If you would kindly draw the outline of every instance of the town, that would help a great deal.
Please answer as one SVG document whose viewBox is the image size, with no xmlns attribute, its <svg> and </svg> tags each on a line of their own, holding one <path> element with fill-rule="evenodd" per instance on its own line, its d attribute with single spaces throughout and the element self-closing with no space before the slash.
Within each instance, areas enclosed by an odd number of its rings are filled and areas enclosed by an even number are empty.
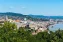
<svg viewBox="0 0 63 42">
<path fill-rule="evenodd" d="M 59 22 L 59 19 L 53 20 L 55 19 L 51 19 L 48 21 L 35 21 L 27 20 L 27 18 L 22 19 L 24 20 L 15 19 L 17 20 L 9 19 L 8 16 L 5 16 L 5 19 L 0 18 L 2 19 L 0 19 L 0 24 L 4 24 L 5 21 L 10 21 L 8 22 L 15 23 L 17 25 L 17 29 L 19 29 L 19 27 L 27 27 L 29 30 L 33 29 L 31 30 L 36 30 L 32 32 L 33 35 L 38 33 L 41 32 L 48 31 L 48 27 L 51 25 L 53 25 L 60 22 L 63 22 L 62 18 Z M 31 28 L 28 28 L 29 27 Z"/>
</svg>

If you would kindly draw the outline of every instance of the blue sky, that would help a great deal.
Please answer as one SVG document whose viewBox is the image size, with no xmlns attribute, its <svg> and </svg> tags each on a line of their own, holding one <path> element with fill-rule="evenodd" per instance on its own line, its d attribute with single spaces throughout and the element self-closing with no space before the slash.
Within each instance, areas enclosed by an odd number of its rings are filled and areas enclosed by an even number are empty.
<svg viewBox="0 0 63 42">
<path fill-rule="evenodd" d="M 63 0 L 0 0 L 0 12 L 13 12 L 20 13 L 28 15 L 29 14 L 39 15 L 52 16 L 62 16 L 63 14 Z"/>
</svg>

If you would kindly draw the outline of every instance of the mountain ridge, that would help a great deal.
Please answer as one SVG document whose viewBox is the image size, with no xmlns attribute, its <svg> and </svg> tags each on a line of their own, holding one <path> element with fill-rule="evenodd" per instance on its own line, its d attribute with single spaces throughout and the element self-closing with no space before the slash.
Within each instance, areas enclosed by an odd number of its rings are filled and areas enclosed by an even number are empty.
<svg viewBox="0 0 63 42">
<path fill-rule="evenodd" d="M 20 13 L 9 12 L 5 12 L 1 13 L 0 11 L 0 16 L 8 15 L 9 16 L 17 16 L 23 18 L 41 18 L 46 19 L 44 18 L 53 19 L 63 19 L 63 16 L 50 16 L 38 15 L 31 15 L 33 14 L 29 15 L 31 14 L 27 15 L 24 15 Z"/>
</svg>

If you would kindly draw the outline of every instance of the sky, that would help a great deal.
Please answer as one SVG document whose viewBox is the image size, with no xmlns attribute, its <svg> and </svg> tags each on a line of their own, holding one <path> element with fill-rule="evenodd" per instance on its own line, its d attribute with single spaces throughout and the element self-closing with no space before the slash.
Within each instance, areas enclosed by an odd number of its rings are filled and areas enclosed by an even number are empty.
<svg viewBox="0 0 63 42">
<path fill-rule="evenodd" d="M 26 15 L 31 14 L 35 15 L 39 15 L 52 16 L 63 16 L 63 0 L 0 0 L 0 12 L 11 12 L 20 13 Z"/>
</svg>

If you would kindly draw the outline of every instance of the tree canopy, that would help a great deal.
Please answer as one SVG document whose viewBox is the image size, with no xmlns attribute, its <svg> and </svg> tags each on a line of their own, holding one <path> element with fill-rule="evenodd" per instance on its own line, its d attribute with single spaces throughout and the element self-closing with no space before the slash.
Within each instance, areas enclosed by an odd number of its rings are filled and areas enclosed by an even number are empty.
<svg viewBox="0 0 63 42">
<path fill-rule="evenodd" d="M 63 30 L 58 30 L 55 32 L 50 31 L 50 35 L 48 32 L 40 32 L 36 35 L 32 35 L 32 31 L 31 33 L 30 31 L 25 29 L 26 28 L 20 27 L 18 30 L 15 24 L 14 23 L 6 22 L 4 24 L 0 26 L 0 42 L 63 42 Z"/>
</svg>

